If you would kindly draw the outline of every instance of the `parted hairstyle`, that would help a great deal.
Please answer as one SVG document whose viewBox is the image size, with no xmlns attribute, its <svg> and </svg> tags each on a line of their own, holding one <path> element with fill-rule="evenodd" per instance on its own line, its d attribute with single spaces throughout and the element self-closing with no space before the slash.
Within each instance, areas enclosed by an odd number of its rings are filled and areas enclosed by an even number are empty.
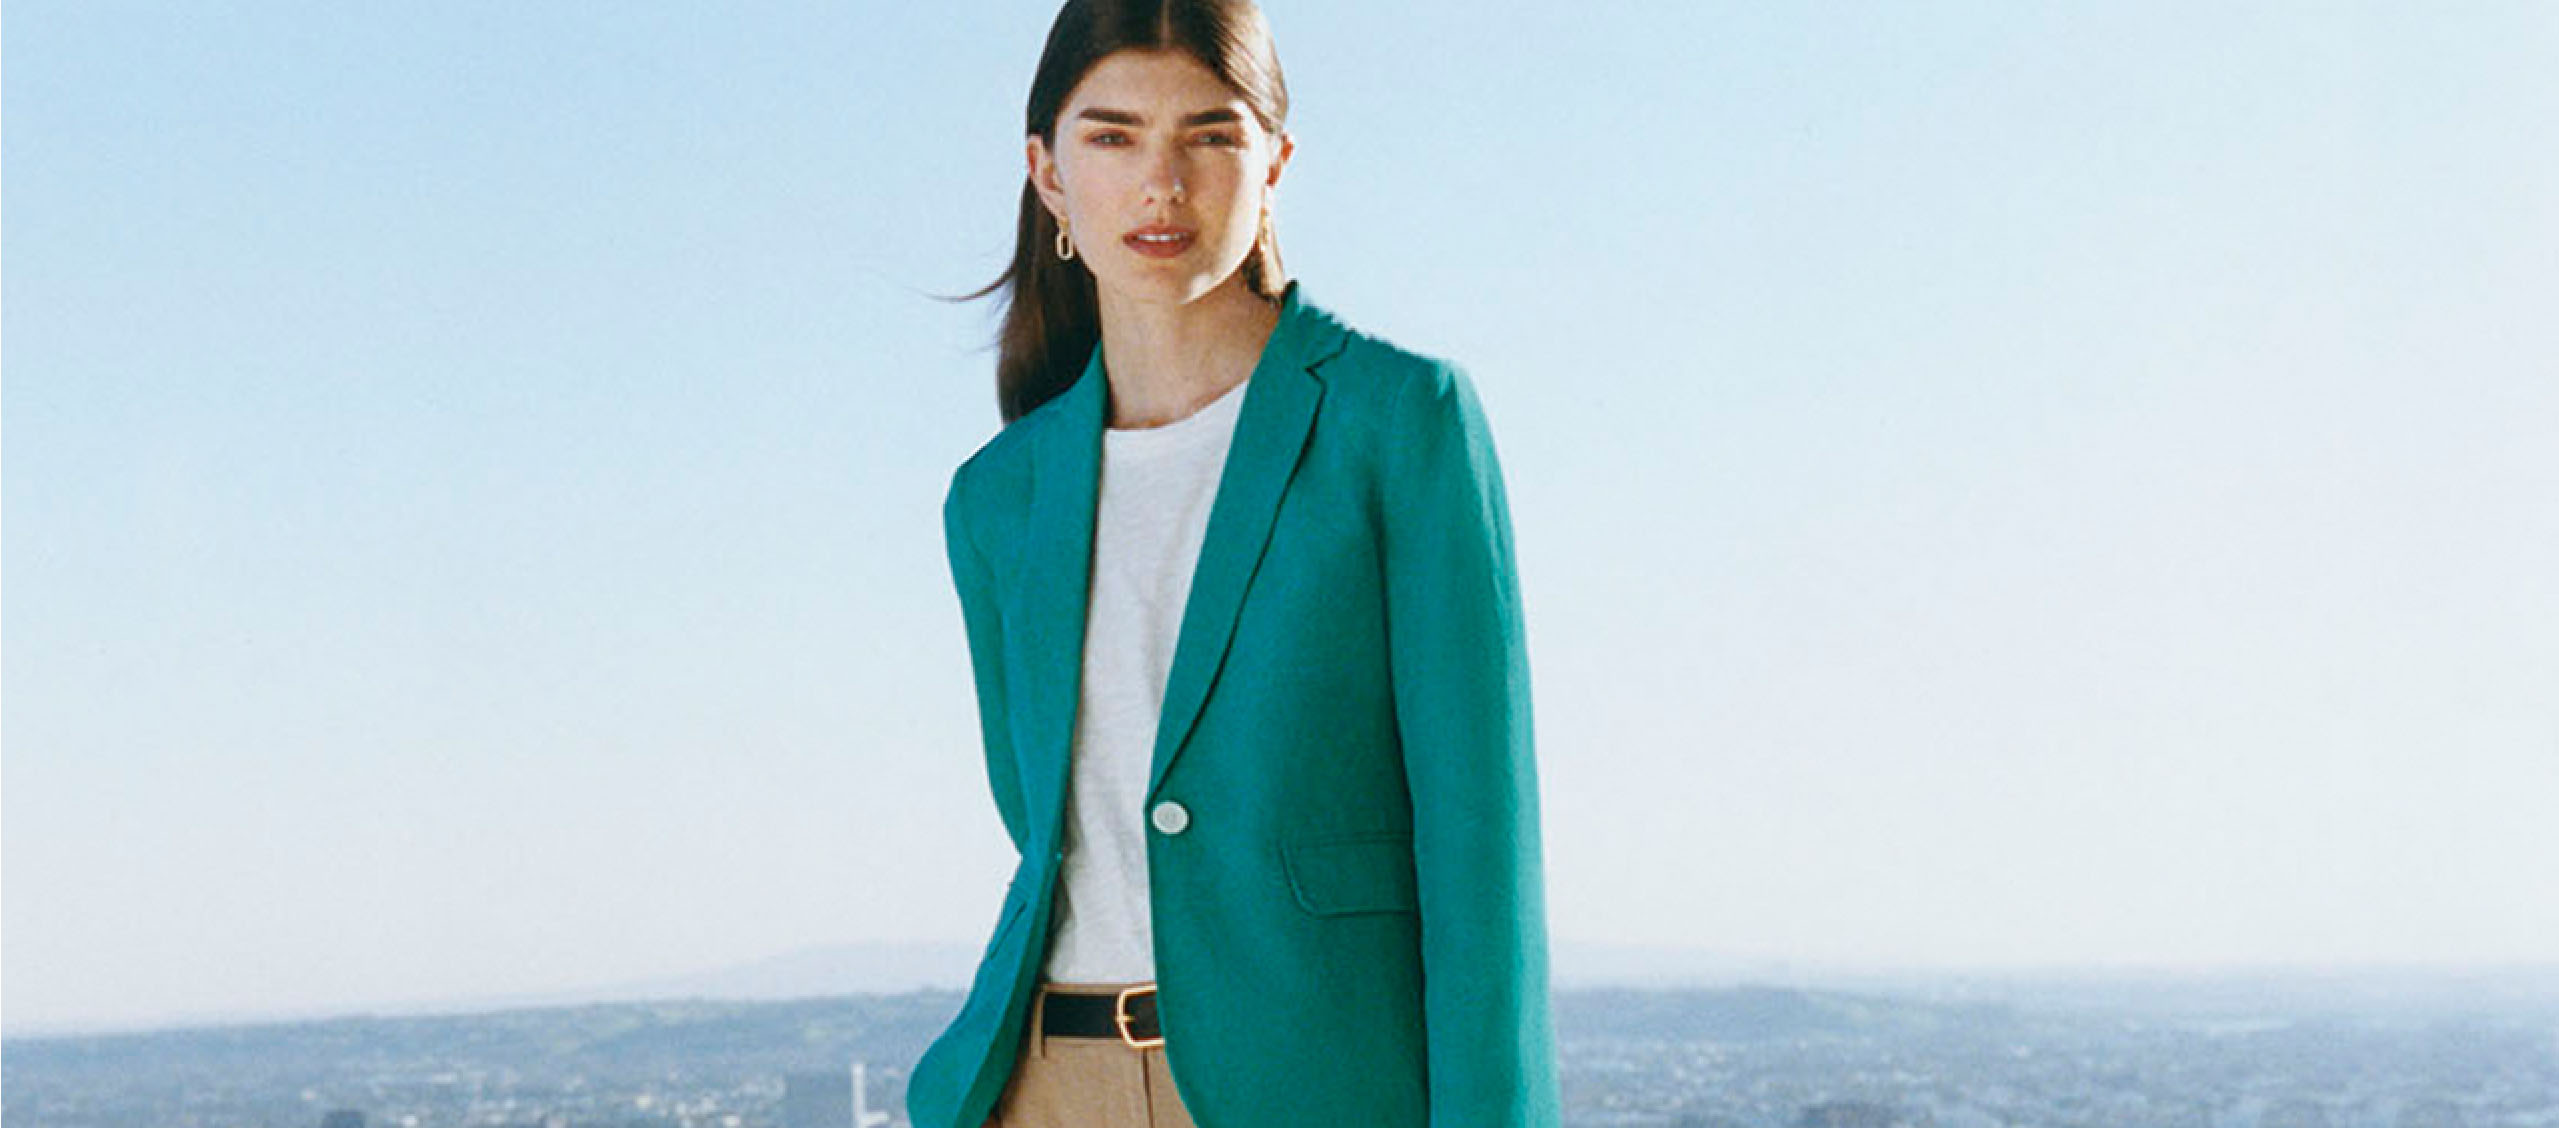
<svg viewBox="0 0 2559 1128">
<path fill-rule="evenodd" d="M 1029 92 L 1024 128 L 1055 150 L 1057 120 L 1069 95 L 1092 67 L 1115 51 L 1173 49 L 1188 52 L 1236 93 L 1266 132 L 1276 136 L 1284 130 L 1289 99 L 1268 23 L 1254 0 L 1067 0 L 1052 25 Z M 1026 174 L 1021 194 L 1016 247 L 1007 270 L 988 286 L 960 297 L 966 301 L 1004 290 L 1005 311 L 998 337 L 997 391 L 1001 418 L 1008 424 L 1065 390 L 1079 374 L 1101 336 L 1094 280 L 1082 259 L 1060 260 L 1052 250 L 1059 227 Z M 1241 267 L 1246 286 L 1267 299 L 1279 300 L 1286 284 L 1274 232 L 1265 223 Z"/>
</svg>

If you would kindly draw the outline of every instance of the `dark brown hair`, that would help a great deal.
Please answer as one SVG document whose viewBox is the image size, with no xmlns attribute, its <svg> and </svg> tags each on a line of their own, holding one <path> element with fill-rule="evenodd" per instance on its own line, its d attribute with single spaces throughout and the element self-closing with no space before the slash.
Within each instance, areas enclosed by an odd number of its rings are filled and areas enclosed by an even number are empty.
<svg viewBox="0 0 2559 1128">
<path fill-rule="evenodd" d="M 1284 129 L 1289 99 L 1268 25 L 1254 0 L 1067 0 L 1052 25 L 1029 92 L 1024 136 L 1036 134 L 1054 150 L 1057 120 L 1070 93 L 1094 65 L 1116 51 L 1174 49 L 1190 53 L 1238 95 L 1265 131 L 1277 137 Z M 1002 420 L 1008 424 L 1065 390 L 1080 374 L 1101 336 L 1094 278 L 1081 260 L 1059 260 L 1053 250 L 1058 226 L 1026 175 L 1021 195 L 1016 248 L 1007 269 L 993 283 L 960 299 L 967 300 L 1006 290 L 1004 321 L 998 335 L 997 393 Z M 1247 287 L 1275 301 L 1285 286 L 1275 236 L 1266 224 L 1241 267 Z"/>
</svg>

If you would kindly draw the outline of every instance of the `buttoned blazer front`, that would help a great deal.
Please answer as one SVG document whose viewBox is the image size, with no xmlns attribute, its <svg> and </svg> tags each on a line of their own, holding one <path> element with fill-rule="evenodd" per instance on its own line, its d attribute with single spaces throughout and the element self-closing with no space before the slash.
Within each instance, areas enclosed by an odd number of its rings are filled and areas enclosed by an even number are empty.
<svg viewBox="0 0 2559 1128">
<path fill-rule="evenodd" d="M 1348 327 L 1292 284 L 1244 395 L 1178 632 L 1141 815 L 1173 803 L 1188 817 L 1152 820 L 1146 845 L 1159 1014 L 1179 1094 L 1202 1128 L 1327 1125 L 1493 1128 L 1557 1125 L 1540 835 L 1526 650 L 1503 483 L 1483 411 L 1463 370 Z M 1002 824 L 1021 856 L 964 1004 L 910 1074 L 906 1101 L 916 1128 L 979 1128 L 1014 1069 L 1056 910 L 1108 385 L 1099 347 L 1069 389 L 1006 426 L 956 470 L 944 507 L 946 541 L 968 641 L 988 780 Z"/>
</svg>

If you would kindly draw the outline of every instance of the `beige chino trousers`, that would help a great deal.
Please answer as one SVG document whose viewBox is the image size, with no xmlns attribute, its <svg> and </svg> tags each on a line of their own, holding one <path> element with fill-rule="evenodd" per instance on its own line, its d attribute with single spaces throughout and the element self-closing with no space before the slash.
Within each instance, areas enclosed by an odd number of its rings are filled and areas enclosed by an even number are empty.
<svg viewBox="0 0 2559 1128">
<path fill-rule="evenodd" d="M 1162 1047 L 1134 1048 L 1117 1037 L 1051 1037 L 1043 1032 L 1047 999 L 1052 992 L 1116 996 L 1127 984 L 1083 984 L 1044 982 L 1035 998 L 1018 1064 L 985 1128 L 1197 1128 L 1177 1092 Z"/>
</svg>

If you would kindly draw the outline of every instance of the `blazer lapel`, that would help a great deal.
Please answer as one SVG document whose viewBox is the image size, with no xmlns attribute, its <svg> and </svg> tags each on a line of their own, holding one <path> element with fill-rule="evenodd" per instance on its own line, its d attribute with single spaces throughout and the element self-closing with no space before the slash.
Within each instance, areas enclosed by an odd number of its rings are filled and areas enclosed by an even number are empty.
<svg viewBox="0 0 2559 1128">
<path fill-rule="evenodd" d="M 1324 391 L 1315 369 L 1344 344 L 1340 323 L 1306 301 L 1293 280 L 1283 296 L 1281 317 L 1252 373 L 1209 517 L 1176 642 L 1152 757 L 1148 795 L 1152 796 L 1185 745 L 1227 652 L 1248 584 L 1269 542 L 1276 511 L 1303 452 Z M 1098 345 L 1078 380 L 1060 398 L 1061 417 L 1038 436 L 1032 517 L 1032 559 L 1024 635 L 1037 681 L 1025 775 L 1049 784 L 1033 804 L 1056 842 L 1068 787 L 1074 725 L 1079 698 L 1100 465 L 1101 435 L 1109 414 L 1108 383 Z"/>
<path fill-rule="evenodd" d="M 1288 305 L 1255 370 L 1241 407 L 1195 567 L 1169 674 L 1153 752 L 1147 794 L 1150 805 L 1172 762 L 1180 753 L 1227 652 L 1248 583 L 1267 546 L 1276 511 L 1305 446 L 1323 391 L 1305 356 L 1306 328 L 1291 285 Z"/>
<path fill-rule="evenodd" d="M 1172 671 L 1164 680 L 1164 714 L 1154 730 L 1154 764 L 1146 779 L 1146 803 L 1151 803 L 1198 720 L 1236 630 L 1236 620 L 1279 511 L 1279 500 L 1295 472 L 1324 390 L 1314 370 L 1341 348 L 1341 323 L 1306 302 L 1292 280 L 1279 303 L 1279 325 L 1272 330 L 1236 418 L 1236 431 L 1218 486 L 1218 499 L 1208 506 L 1208 534 L 1200 545 L 1200 561 L 1190 573 L 1190 601 L 1182 605 L 1182 633 L 1172 649 Z"/>
<path fill-rule="evenodd" d="M 1029 550 L 1021 638 L 1033 687 L 1026 716 L 1029 740 L 1018 750 L 1034 823 L 1032 838 L 1062 849 L 1061 826 L 1080 680 L 1098 490 L 1101 434 L 1107 415 L 1107 386 L 1098 345 L 1078 380 L 1060 395 L 1061 417 L 1036 435 Z"/>
</svg>

